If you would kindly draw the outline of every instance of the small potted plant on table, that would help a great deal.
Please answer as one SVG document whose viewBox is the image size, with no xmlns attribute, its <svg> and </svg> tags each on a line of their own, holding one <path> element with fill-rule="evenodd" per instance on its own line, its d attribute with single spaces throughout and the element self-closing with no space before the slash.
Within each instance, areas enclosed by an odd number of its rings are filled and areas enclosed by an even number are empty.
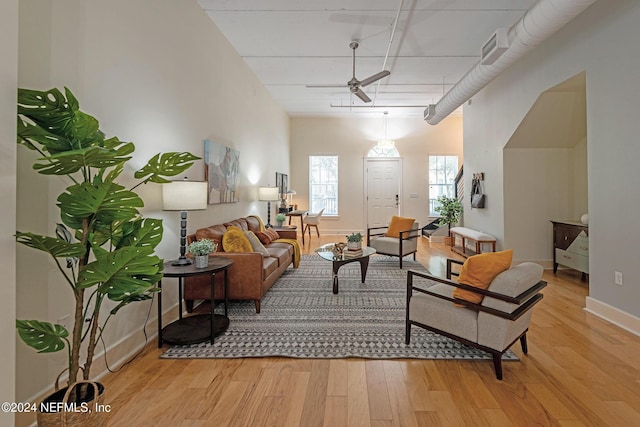
<svg viewBox="0 0 640 427">
<path fill-rule="evenodd" d="M 194 256 L 195 260 L 195 268 L 206 268 L 208 264 L 209 258 L 209 254 L 215 252 L 217 249 L 217 244 L 211 240 L 206 238 L 190 243 L 188 249 L 190 253 Z"/>
<path fill-rule="evenodd" d="M 362 248 L 362 242 L 363 238 L 362 234 L 360 232 L 356 233 L 353 233 L 349 235 L 346 236 L 347 240 L 347 248 L 351 250 L 357 250 Z"/>
<path fill-rule="evenodd" d="M 280 213 L 276 215 L 276 224 L 278 228 L 282 227 L 284 222 L 286 218 L 286 215 L 282 213 Z"/>
</svg>

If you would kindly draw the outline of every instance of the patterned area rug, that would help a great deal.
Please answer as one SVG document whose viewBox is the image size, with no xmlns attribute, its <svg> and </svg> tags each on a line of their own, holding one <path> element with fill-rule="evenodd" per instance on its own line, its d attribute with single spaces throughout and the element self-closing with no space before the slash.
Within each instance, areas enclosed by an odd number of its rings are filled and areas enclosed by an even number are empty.
<svg viewBox="0 0 640 427">
<path fill-rule="evenodd" d="M 229 309 L 230 326 L 225 333 L 216 338 L 213 346 L 209 342 L 186 346 L 174 346 L 163 354 L 161 358 L 228 358 L 281 356 L 299 358 L 343 358 L 352 357 L 382 359 L 399 358 L 434 359 L 492 359 L 488 354 L 418 327 L 413 327 L 410 346 L 404 344 L 406 293 L 406 276 L 408 268 L 427 272 L 422 265 L 409 259 L 403 262 L 403 270 L 398 269 L 398 258 L 376 255 L 371 257 L 365 283 L 360 282 L 360 264 L 356 262 L 342 266 L 339 271 L 339 295 L 333 295 L 331 263 L 315 255 L 303 255 L 299 269 L 289 268 L 267 293 L 261 302 L 261 313 L 256 315 L 253 301 L 231 302 Z M 503 360 L 517 360 L 517 356 L 510 351 L 503 356 Z M 215 312 L 223 314 L 223 307 L 218 307 Z"/>
</svg>

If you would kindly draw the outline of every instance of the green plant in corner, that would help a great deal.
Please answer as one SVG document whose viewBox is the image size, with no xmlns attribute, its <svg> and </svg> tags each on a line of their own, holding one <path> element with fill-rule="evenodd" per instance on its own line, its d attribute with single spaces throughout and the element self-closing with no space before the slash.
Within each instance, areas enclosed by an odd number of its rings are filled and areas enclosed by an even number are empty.
<svg viewBox="0 0 640 427">
<path fill-rule="evenodd" d="M 463 210 L 461 202 L 456 198 L 449 197 L 442 195 L 437 200 L 438 205 L 434 209 L 441 217 L 439 224 L 440 226 L 447 225 L 448 227 L 448 236 L 450 236 L 451 225 L 458 223 L 461 217 Z"/>
<path fill-rule="evenodd" d="M 286 218 L 286 215 L 282 213 L 280 213 L 276 215 L 276 221 L 279 222 L 284 222 Z"/>
<path fill-rule="evenodd" d="M 200 240 L 194 241 L 188 245 L 188 251 L 194 256 L 205 256 L 216 251 L 217 247 L 216 243 L 209 239 L 204 238 Z"/>
<path fill-rule="evenodd" d="M 139 185 L 150 182 L 161 183 L 169 182 L 165 177 L 177 175 L 189 168 L 198 157 L 186 152 L 157 154 L 133 176 L 141 181 L 129 190 L 116 182 L 135 149 L 134 143 L 120 141 L 117 137 L 105 138 L 96 119 L 80 110 L 78 102 L 69 89 L 65 88 L 65 94 L 55 88 L 48 91 L 18 89 L 18 105 L 17 142 L 41 155 L 32 167 L 41 174 L 66 177 L 72 183 L 57 199 L 62 224 L 58 224 L 55 237 L 16 231 L 17 242 L 47 253 L 53 258 L 75 302 L 72 336 L 62 325 L 36 320 L 16 320 L 18 334 L 24 342 L 43 354 L 68 349 L 69 384 L 76 383 L 79 369 L 83 368 L 83 379 L 88 380 L 96 346 L 109 320 L 122 308 L 130 303 L 150 299 L 159 289 L 154 286 L 162 276 L 163 260 L 153 254 L 163 235 L 162 220 L 142 217 L 138 210 L 145 204 L 133 190 Z M 100 319 L 101 308 L 106 298 L 115 302 L 104 320 Z M 84 364 L 80 366 L 81 348 L 86 350 Z"/>
<path fill-rule="evenodd" d="M 363 239 L 363 237 L 361 233 L 359 232 L 357 233 L 353 233 L 351 234 L 346 236 L 348 242 L 361 242 Z"/>
</svg>

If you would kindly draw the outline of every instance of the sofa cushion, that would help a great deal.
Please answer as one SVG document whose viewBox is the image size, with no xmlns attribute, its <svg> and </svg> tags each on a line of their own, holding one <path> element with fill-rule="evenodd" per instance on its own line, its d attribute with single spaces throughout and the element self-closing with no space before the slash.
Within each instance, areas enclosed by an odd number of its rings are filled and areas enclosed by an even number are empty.
<svg viewBox="0 0 640 427">
<path fill-rule="evenodd" d="M 218 251 L 223 251 L 222 238 L 226 231 L 226 227 L 220 224 L 204 228 L 198 229 L 196 232 L 196 240 L 201 240 L 205 238 L 214 241 L 218 247 Z"/>
<path fill-rule="evenodd" d="M 271 255 L 270 254 L 265 247 L 260 241 L 258 238 L 252 231 L 249 230 L 244 232 L 252 246 L 253 252 L 257 252 L 261 253 L 264 257 L 268 257 Z"/>
<path fill-rule="evenodd" d="M 244 218 L 239 218 L 224 224 L 227 228 L 234 226 L 239 228 L 243 231 L 245 231 L 249 230 L 246 219 Z"/>
<path fill-rule="evenodd" d="M 260 219 L 254 216 L 249 216 L 245 218 L 246 222 L 249 230 L 255 233 L 256 232 L 261 231 L 261 224 Z"/>
<path fill-rule="evenodd" d="M 263 259 L 263 280 L 264 280 L 275 271 L 276 271 L 279 265 L 277 259 L 273 257 L 268 257 Z"/>
<path fill-rule="evenodd" d="M 394 215 L 391 219 L 389 226 L 384 236 L 399 238 L 401 231 L 405 231 L 411 229 L 415 220 L 414 218 L 399 217 Z"/>
<path fill-rule="evenodd" d="M 410 320 L 418 322 L 458 336 L 473 342 L 477 342 L 478 333 L 477 320 L 478 315 L 476 311 L 472 310 L 461 310 L 448 303 L 439 298 L 419 292 L 414 292 L 410 300 L 409 311 Z M 437 284 L 429 287 L 429 291 L 451 298 L 454 289 L 450 286 L 445 284 Z"/>
<path fill-rule="evenodd" d="M 283 242 L 272 242 L 269 246 L 269 247 L 280 248 L 286 249 L 291 256 L 293 256 L 295 251 L 294 252 L 294 247 L 291 243 Z"/>
<path fill-rule="evenodd" d="M 288 248 L 282 248 L 284 247 L 275 246 L 278 244 L 270 244 L 266 249 L 270 255 L 272 257 L 278 260 L 278 265 L 288 264 L 291 260 L 291 255 Z M 287 245 L 290 246 L 292 245 Z"/>
<path fill-rule="evenodd" d="M 226 252 L 253 252 L 253 248 L 249 240 L 245 234 L 243 230 L 235 226 L 228 226 L 226 232 L 223 237 L 223 247 Z"/>
<path fill-rule="evenodd" d="M 488 289 L 491 283 L 497 275 L 508 269 L 511 265 L 513 252 L 512 250 L 497 252 L 489 252 L 469 257 L 464 263 L 462 267 L 457 282 L 485 290 Z M 482 295 L 458 288 L 454 288 L 453 297 L 465 300 L 477 304 L 481 303 L 484 297 Z"/>
</svg>

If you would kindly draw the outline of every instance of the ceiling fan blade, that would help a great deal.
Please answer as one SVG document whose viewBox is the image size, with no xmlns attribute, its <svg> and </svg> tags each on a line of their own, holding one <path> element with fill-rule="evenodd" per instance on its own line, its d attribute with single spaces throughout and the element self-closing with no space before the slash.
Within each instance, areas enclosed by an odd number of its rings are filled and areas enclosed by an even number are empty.
<svg viewBox="0 0 640 427">
<path fill-rule="evenodd" d="M 360 86 L 364 87 L 376 81 L 389 75 L 390 75 L 390 71 L 384 70 L 371 76 L 365 79 L 360 82 Z"/>
<path fill-rule="evenodd" d="M 353 93 L 364 102 L 367 103 L 371 102 L 371 99 L 359 88 L 357 88 L 357 90 L 351 92 Z"/>
<path fill-rule="evenodd" d="M 335 85 L 325 85 L 321 84 L 315 85 L 311 84 L 313 85 L 305 85 L 306 88 L 342 88 L 347 87 L 349 86 L 345 84 Z"/>
</svg>

